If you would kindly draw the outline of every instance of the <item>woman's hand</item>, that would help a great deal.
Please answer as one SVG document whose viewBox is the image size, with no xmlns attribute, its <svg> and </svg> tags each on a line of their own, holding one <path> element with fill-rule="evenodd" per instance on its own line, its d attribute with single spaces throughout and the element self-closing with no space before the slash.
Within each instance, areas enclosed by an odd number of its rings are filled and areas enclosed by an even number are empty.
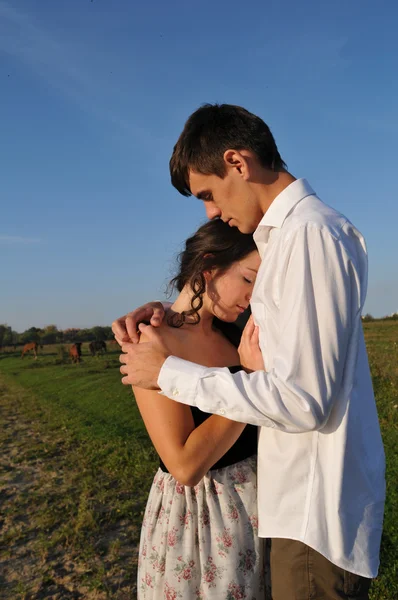
<svg viewBox="0 0 398 600">
<path fill-rule="evenodd" d="M 250 372 L 260 370 L 265 370 L 262 354 L 259 345 L 259 328 L 254 323 L 253 316 L 251 315 L 244 329 L 238 349 L 241 364 L 247 372 Z"/>
<path fill-rule="evenodd" d="M 140 336 L 138 328 L 139 323 L 146 321 L 150 323 L 153 327 L 159 327 L 163 320 L 165 314 L 165 310 L 169 307 L 169 303 L 153 302 L 149 302 L 124 316 L 116 320 L 112 324 L 112 328 L 116 341 L 121 345 L 125 342 L 139 343 Z"/>
<path fill-rule="evenodd" d="M 119 370 L 123 374 L 122 383 L 126 385 L 132 385 L 146 389 L 159 389 L 157 382 L 160 371 L 165 361 L 171 353 L 159 330 L 151 326 L 145 325 L 142 322 L 138 327 L 142 335 L 141 343 L 137 344 L 126 342 L 122 343 L 122 348 L 123 354 L 118 358 L 123 365 Z"/>
</svg>

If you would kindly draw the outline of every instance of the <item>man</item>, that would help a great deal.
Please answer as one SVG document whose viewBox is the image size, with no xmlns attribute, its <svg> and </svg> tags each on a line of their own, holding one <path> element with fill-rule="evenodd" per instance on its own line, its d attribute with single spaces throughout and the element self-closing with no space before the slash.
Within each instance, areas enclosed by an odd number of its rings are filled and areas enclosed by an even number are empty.
<svg viewBox="0 0 398 600">
<path fill-rule="evenodd" d="M 171 356 L 156 329 L 140 324 L 151 341 L 145 344 L 123 344 L 123 383 L 160 390 L 170 398 L 237 421 L 259 425 L 258 476 L 259 536 L 271 539 L 271 580 L 273 600 L 307 599 L 367 598 L 371 578 L 377 575 L 384 504 L 384 456 L 362 328 L 361 317 L 367 286 L 367 256 L 364 238 L 346 218 L 320 201 L 306 180 L 297 180 L 287 171 L 268 126 L 259 118 L 239 106 L 205 105 L 190 116 L 175 147 L 170 163 L 172 184 L 184 195 L 193 195 L 204 201 L 208 218 L 221 218 L 244 233 L 253 232 L 262 261 L 251 301 L 252 314 L 260 332 L 260 346 L 266 370 L 231 374 L 225 369 L 209 369 Z M 116 338 L 137 340 L 136 321 L 152 317 L 152 326 L 163 317 L 160 305 L 148 305 L 113 324 Z"/>
</svg>

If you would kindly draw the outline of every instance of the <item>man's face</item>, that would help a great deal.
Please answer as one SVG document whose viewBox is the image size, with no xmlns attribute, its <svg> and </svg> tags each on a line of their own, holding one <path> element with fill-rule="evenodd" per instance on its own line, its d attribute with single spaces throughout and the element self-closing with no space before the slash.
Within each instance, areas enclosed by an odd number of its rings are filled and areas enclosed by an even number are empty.
<svg viewBox="0 0 398 600">
<path fill-rule="evenodd" d="M 204 201 L 207 216 L 209 219 L 220 218 L 231 226 L 235 226 L 243 233 L 253 233 L 261 219 L 263 215 L 256 199 L 248 183 L 233 169 L 228 169 L 225 177 L 221 178 L 215 175 L 205 175 L 191 170 L 189 174 L 189 181 L 191 193 L 198 198 Z"/>
</svg>

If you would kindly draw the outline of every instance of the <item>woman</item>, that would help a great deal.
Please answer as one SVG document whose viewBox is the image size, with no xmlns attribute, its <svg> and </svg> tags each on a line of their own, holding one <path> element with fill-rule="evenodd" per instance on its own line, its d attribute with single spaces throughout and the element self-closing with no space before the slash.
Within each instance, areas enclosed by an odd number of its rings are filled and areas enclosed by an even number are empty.
<svg viewBox="0 0 398 600">
<path fill-rule="evenodd" d="M 160 467 L 154 479 L 144 517 L 141 536 L 138 577 L 138 596 L 140 600 L 212 599 L 259 598 L 263 596 L 263 561 L 261 541 L 257 536 L 256 465 L 257 432 L 255 427 L 231 421 L 218 415 L 209 415 L 188 406 L 173 401 L 153 391 L 134 388 L 136 401 L 152 441 L 160 457 Z M 185 249 L 180 256 L 180 270 L 172 283 L 180 292 L 160 329 L 172 354 L 205 366 L 241 368 L 238 350 L 240 331 L 234 323 L 248 306 L 260 261 L 252 236 L 242 234 L 236 229 L 219 220 L 206 223 L 187 241 Z M 245 367 L 260 368 L 249 364 Z"/>
</svg>

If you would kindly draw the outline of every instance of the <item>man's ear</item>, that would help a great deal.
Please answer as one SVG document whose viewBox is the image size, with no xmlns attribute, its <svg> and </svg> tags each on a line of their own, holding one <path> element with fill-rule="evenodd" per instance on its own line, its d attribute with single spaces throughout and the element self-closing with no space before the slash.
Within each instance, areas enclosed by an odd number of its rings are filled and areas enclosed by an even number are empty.
<svg viewBox="0 0 398 600">
<path fill-rule="evenodd" d="M 249 174 L 249 166 L 246 154 L 246 151 L 240 151 L 229 149 L 224 152 L 223 158 L 226 168 L 235 170 L 240 175 L 247 179 Z"/>
</svg>

